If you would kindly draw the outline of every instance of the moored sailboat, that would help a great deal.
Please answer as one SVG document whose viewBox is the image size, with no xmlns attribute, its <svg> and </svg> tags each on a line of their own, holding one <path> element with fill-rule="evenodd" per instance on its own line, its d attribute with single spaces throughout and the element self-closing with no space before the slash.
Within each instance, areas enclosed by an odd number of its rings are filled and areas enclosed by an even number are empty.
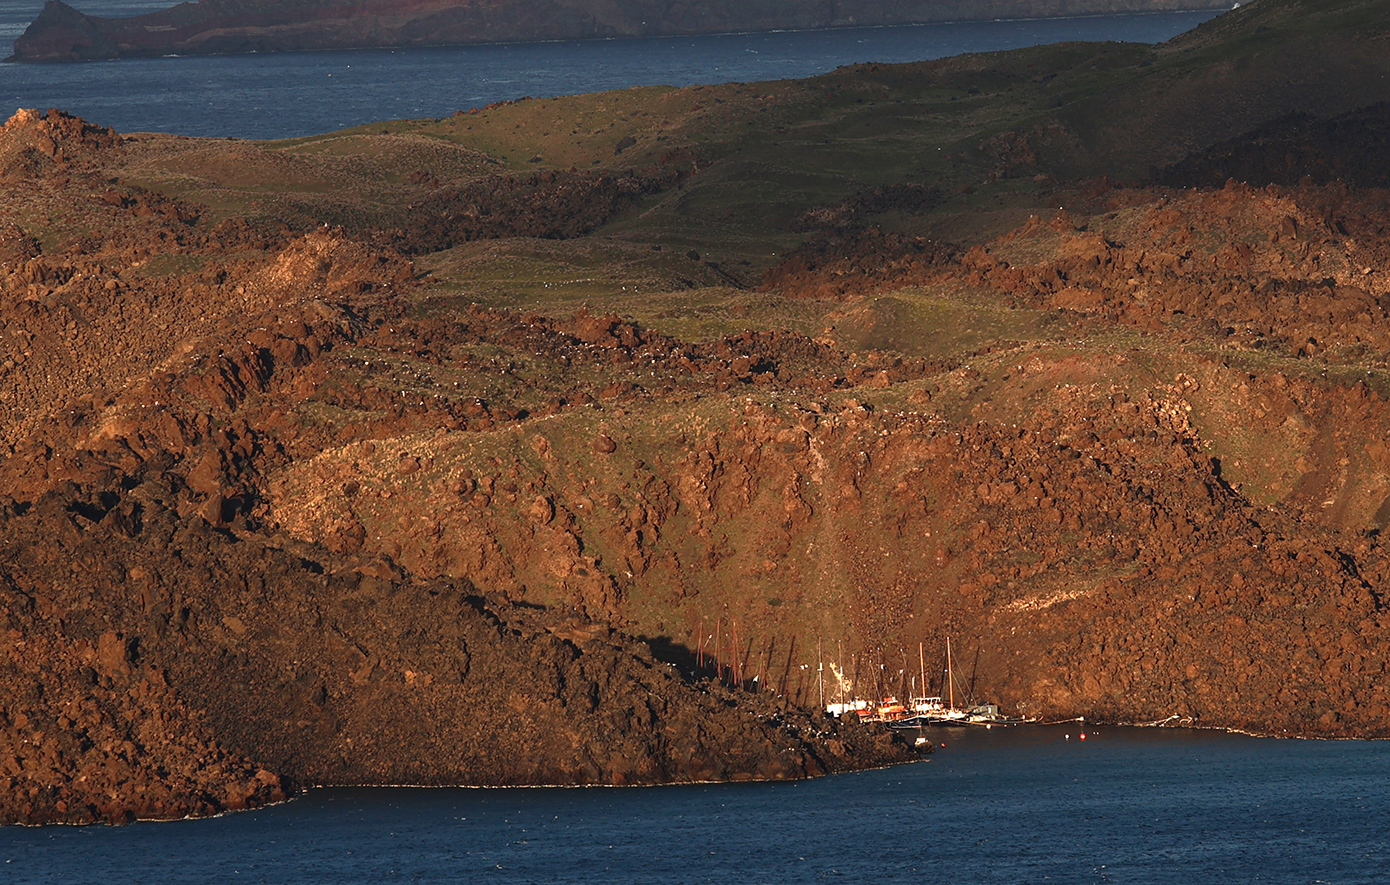
<svg viewBox="0 0 1390 885">
<path fill-rule="evenodd" d="M 957 707 L 951 642 L 949 636 L 946 641 L 946 667 L 943 675 L 945 696 L 914 696 L 904 703 L 889 695 L 875 701 L 845 697 L 846 681 L 834 663 L 830 665 L 840 687 L 840 701 L 824 704 L 826 711 L 837 717 L 854 712 L 863 722 L 880 724 L 900 731 L 913 731 L 928 727 L 951 726 L 1002 726 L 1022 724 L 1036 720 L 1001 715 L 997 704 L 970 704 L 965 707 Z M 919 643 L 919 661 L 922 689 L 926 688 L 924 644 Z"/>
<path fill-rule="evenodd" d="M 1002 726 L 1022 724 L 1036 720 L 1019 717 L 1011 717 L 1001 714 L 996 704 L 971 704 L 964 708 L 956 706 L 953 660 L 950 637 L 946 642 L 946 667 L 944 679 L 947 698 L 927 697 L 913 698 L 909 706 L 913 715 L 889 723 L 892 727 L 906 730 L 930 726 Z M 919 642 L 919 657 L 924 687 L 926 682 L 923 646 Z"/>
</svg>

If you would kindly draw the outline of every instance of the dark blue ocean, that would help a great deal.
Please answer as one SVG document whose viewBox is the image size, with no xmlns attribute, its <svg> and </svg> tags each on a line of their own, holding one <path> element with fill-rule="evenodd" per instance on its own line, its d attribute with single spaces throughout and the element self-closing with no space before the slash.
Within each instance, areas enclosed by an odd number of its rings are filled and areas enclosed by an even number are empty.
<svg viewBox="0 0 1390 885">
<path fill-rule="evenodd" d="M 0 830 L 0 881 L 17 885 L 189 883 L 498 883 L 926 883 L 1377 883 L 1390 878 L 1390 743 L 1286 741 L 1182 730 L 1099 729 L 1082 741 L 1075 725 L 939 734 L 947 745 L 924 763 L 798 783 L 683 787 L 489 790 L 336 789 L 315 791 L 284 806 L 210 820 L 109 827 Z"/>
<path fill-rule="evenodd" d="M 159 131 L 191 135 L 279 138 L 320 133 L 386 119 L 440 117 L 498 100 L 580 93 L 642 85 L 684 85 L 803 77 L 827 72 L 840 65 L 863 62 L 902 62 L 1072 40 L 1163 41 L 1213 16 L 1209 12 L 1022 21 L 1007 21 L 825 31 L 400 50 L 343 51 L 242 56 L 130 60 L 63 65 L 0 65 L 0 121 L 17 107 L 59 108 L 124 132 Z M 41 0 L 0 0 L 0 59 L 10 54 L 14 39 L 39 12 Z M 130 15 L 165 8 L 173 1 L 71 0 L 79 10 L 100 16 Z"/>
</svg>

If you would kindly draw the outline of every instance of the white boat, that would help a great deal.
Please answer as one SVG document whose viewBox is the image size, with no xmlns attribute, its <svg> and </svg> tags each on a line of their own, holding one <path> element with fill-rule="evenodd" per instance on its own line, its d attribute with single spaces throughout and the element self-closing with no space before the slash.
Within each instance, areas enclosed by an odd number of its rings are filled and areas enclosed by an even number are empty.
<svg viewBox="0 0 1390 885">
<path fill-rule="evenodd" d="M 951 643 L 948 636 L 946 643 L 946 667 L 945 678 L 947 697 L 933 696 L 912 697 L 905 705 L 890 697 L 877 702 L 855 698 L 846 700 L 844 696 L 846 684 L 839 670 L 831 664 L 840 686 L 841 700 L 823 705 L 827 712 L 836 717 L 852 712 L 858 714 L 863 721 L 881 724 L 897 730 L 910 731 L 926 727 L 949 726 L 1006 726 L 1036 721 L 1019 717 L 1002 716 L 996 704 L 983 704 L 962 708 L 956 706 Z M 924 646 L 919 642 L 919 661 L 923 688 L 926 684 Z"/>
<path fill-rule="evenodd" d="M 944 701 L 942 697 L 927 697 L 913 698 L 909 704 L 910 716 L 891 723 L 893 728 L 910 729 L 928 726 L 980 726 L 989 727 L 1022 724 L 1036 720 L 1002 715 L 996 704 L 978 704 L 965 709 L 956 707 L 954 692 L 953 660 L 950 639 L 947 638 L 947 654 L 946 681 L 948 696 Z M 921 665 L 923 682 L 925 686 L 925 667 L 923 658 Z M 922 647 L 919 643 L 919 659 L 923 654 Z"/>
<path fill-rule="evenodd" d="M 1021 717 L 1009 717 L 1001 714 L 997 705 L 993 704 L 981 704 L 970 709 L 966 714 L 963 724 L 988 727 L 1024 724 L 1037 720 Z"/>
</svg>

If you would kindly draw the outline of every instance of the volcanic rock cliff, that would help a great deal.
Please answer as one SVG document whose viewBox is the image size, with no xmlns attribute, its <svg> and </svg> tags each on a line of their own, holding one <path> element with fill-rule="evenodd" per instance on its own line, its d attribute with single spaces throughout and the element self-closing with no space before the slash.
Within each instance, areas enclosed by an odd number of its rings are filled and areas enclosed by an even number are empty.
<svg viewBox="0 0 1390 885">
<path fill-rule="evenodd" d="M 0 820 L 77 822 L 210 813 L 274 801 L 300 786 L 321 783 L 629 784 L 800 777 L 914 759 L 916 752 L 886 734 L 808 714 L 778 696 L 733 691 L 685 658 L 657 660 L 648 645 L 614 631 L 604 609 L 516 604 L 471 582 L 410 575 L 388 557 L 350 552 L 351 544 L 305 545 L 264 522 L 258 471 L 289 452 L 270 437 L 299 421 L 247 424 L 240 406 L 267 393 L 300 397 L 325 382 L 330 351 L 349 352 L 399 314 L 395 291 L 410 275 L 408 262 L 327 234 L 266 236 L 232 222 L 199 232 L 197 209 L 135 189 L 106 185 L 95 171 L 124 153 L 121 137 L 55 111 L 18 113 L 0 132 L 7 205 L 15 218 L 61 205 L 104 232 L 48 252 L 11 222 L 4 232 L 3 432 L 6 442 L 1 554 L 0 771 L 5 785 Z M 215 266 L 158 281 L 137 274 L 152 252 Z M 71 443 L 56 462 L 47 441 Z"/>
<path fill-rule="evenodd" d="M 935 661 L 952 638 L 964 693 L 1033 715 L 1332 737 L 1390 737 L 1390 361 L 1390 195 L 1381 187 L 1387 3 L 1263 0 L 1163 47 L 1065 46 L 902 66 L 861 65 L 802 82 L 641 90 L 499 105 L 441 120 L 389 123 L 280 144 L 119 134 L 56 111 L 18 113 L 0 132 L 0 744 L 0 811 L 6 820 L 117 820 L 245 808 L 314 783 L 625 783 L 803 776 L 912 758 L 885 734 L 811 713 L 824 691 L 874 695 L 922 691 L 916 651 Z M 1140 99 L 1165 103 L 1164 136 L 1142 143 L 1109 113 Z M 1334 43 L 1343 51 L 1290 73 L 1283 61 Z M 1340 88 L 1350 70 L 1369 86 L 1354 98 Z"/>
<path fill-rule="evenodd" d="M 84 59 L 201 54 L 589 39 L 899 24 L 941 21 L 984 20 L 1228 7 L 1217 0 L 982 0 L 867 0 L 833 3 L 820 0 L 682 3 L 665 0 L 627 0 L 617 3 L 570 0 L 305 0 L 291 3 L 238 0 L 203 0 L 183 3 L 161 12 L 125 18 L 104 18 L 86 15 L 59 0 L 47 0 L 40 15 L 15 43 L 14 61 L 72 61 Z"/>
</svg>

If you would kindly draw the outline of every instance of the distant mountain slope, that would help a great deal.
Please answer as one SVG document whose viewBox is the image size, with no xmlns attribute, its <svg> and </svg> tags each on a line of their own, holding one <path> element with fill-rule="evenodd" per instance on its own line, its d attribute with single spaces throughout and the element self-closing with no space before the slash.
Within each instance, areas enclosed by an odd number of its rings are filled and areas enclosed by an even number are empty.
<svg viewBox="0 0 1390 885">
<path fill-rule="evenodd" d="M 868 25 L 1227 8 L 1226 0 L 845 0 L 716 0 L 698 4 L 668 0 L 296 0 L 287 3 L 261 0 L 209 0 L 181 4 L 160 12 L 126 18 L 101 18 L 85 14 L 59 0 L 49 0 L 35 21 L 15 43 L 14 61 L 69 61 L 103 58 L 461 44 L 672 35 L 787 29 L 814 29 Z"/>
<path fill-rule="evenodd" d="M 1157 47 L 1154 56 L 1129 73 L 1140 75 L 1129 84 L 1120 77 L 1090 95 L 1082 83 L 1065 94 L 1054 118 L 1075 135 L 1074 143 L 1039 149 L 1040 157 L 1055 164 L 1054 170 L 1090 174 L 1097 168 L 1126 177 L 1145 175 L 1150 164 L 1160 166 L 1247 132 L 1292 112 L 1330 117 L 1390 98 L 1386 44 L 1390 36 L 1390 5 L 1380 0 L 1257 0 Z"/>
</svg>

